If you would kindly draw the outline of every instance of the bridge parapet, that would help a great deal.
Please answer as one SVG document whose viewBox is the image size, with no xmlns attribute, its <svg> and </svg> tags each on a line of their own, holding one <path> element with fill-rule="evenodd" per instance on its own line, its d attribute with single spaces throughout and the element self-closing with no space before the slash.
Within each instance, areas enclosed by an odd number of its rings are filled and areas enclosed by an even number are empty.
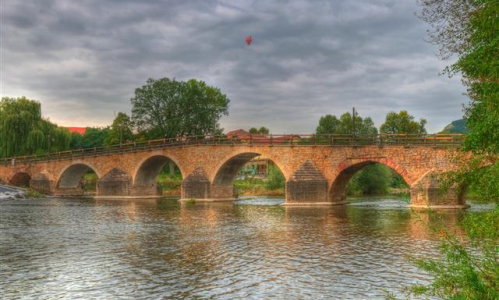
<svg viewBox="0 0 499 300">
<path fill-rule="evenodd" d="M 388 146 L 392 145 L 411 146 L 450 147 L 460 147 L 463 143 L 464 139 L 464 135 L 460 134 L 442 134 L 424 135 L 402 134 L 353 135 L 343 134 L 327 134 L 323 135 L 305 134 L 272 134 L 266 135 L 257 134 L 248 136 L 243 139 L 235 137 L 229 138 L 222 136 L 192 136 L 176 138 L 155 139 L 142 142 L 137 142 L 114 145 L 103 147 L 99 147 L 71 150 L 38 155 L 22 156 L 18 156 L 6 158 L 0 158 L 0 165 L 10 165 L 35 163 L 56 160 L 63 160 L 108 155 L 112 155 L 137 152 L 183 146 L 218 145 L 222 146 L 231 145 L 304 146 L 318 145 L 336 146 L 340 147 L 377 145 L 378 146 Z"/>
</svg>

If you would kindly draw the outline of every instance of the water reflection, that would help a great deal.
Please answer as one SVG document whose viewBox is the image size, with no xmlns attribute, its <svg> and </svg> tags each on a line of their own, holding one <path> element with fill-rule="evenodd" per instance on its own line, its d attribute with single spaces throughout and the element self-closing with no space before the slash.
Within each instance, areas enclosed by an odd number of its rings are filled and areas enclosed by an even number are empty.
<svg viewBox="0 0 499 300">
<path fill-rule="evenodd" d="M 236 203 L 180 203 L 175 200 L 112 201 L 104 200 L 51 199 L 3 201 L 0 205 L 0 260 L 2 280 L 0 287 L 5 298 L 94 298 L 98 299 L 123 298 L 249 298 L 341 298 L 362 299 L 383 298 L 385 290 L 397 293 L 402 286 L 429 279 L 406 261 L 406 254 L 434 254 L 439 233 L 429 229 L 434 224 L 443 224 L 449 229 L 460 231 L 458 222 L 462 214 L 450 210 L 439 216 L 426 212 L 410 211 L 405 202 L 392 199 L 373 200 L 369 199 L 346 206 L 324 207 L 279 207 L 283 199 L 242 199 Z"/>
</svg>

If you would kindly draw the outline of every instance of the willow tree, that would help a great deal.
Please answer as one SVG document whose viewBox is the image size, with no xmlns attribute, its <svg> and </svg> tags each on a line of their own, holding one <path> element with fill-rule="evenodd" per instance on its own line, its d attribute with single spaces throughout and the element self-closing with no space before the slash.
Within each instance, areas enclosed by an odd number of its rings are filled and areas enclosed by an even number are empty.
<svg viewBox="0 0 499 300">
<path fill-rule="evenodd" d="M 22 97 L 18 98 L 3 97 L 0 102 L 0 157 L 6 157 L 18 155 L 40 154 L 52 151 L 57 151 L 64 150 L 69 148 L 69 133 L 64 129 L 58 127 L 47 120 L 43 119 L 41 115 L 41 105 L 39 102 Z"/>
</svg>

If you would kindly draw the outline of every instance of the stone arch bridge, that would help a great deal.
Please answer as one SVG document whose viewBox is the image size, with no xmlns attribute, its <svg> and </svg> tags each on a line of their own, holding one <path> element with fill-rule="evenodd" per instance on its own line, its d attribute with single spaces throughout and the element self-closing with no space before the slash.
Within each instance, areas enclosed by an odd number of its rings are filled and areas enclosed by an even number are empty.
<svg viewBox="0 0 499 300">
<path fill-rule="evenodd" d="M 441 135 L 421 137 L 395 136 L 377 136 L 364 139 L 359 138 L 330 136 L 324 137 L 294 135 L 258 137 L 248 140 L 212 138 L 188 138 L 181 140 L 155 140 L 137 144 L 128 144 L 101 149 L 88 149 L 55 153 L 41 157 L 17 157 L 0 161 L 0 180 L 14 185 L 24 185 L 47 194 L 58 195 L 82 195 L 81 178 L 88 170 L 92 170 L 98 175 L 96 197 L 158 196 L 156 177 L 167 162 L 174 162 L 180 170 L 183 180 L 180 198 L 210 201 L 230 200 L 234 199 L 233 181 L 241 167 L 250 160 L 261 155 L 271 160 L 282 172 L 286 181 L 286 205 L 341 204 L 345 202 L 345 189 L 349 179 L 358 171 L 369 164 L 378 163 L 386 165 L 402 176 L 410 188 L 411 205 L 418 206 L 464 207 L 461 191 L 454 187 L 442 193 L 438 179 L 441 174 L 454 168 L 452 158 L 462 140 L 461 136 Z"/>
</svg>

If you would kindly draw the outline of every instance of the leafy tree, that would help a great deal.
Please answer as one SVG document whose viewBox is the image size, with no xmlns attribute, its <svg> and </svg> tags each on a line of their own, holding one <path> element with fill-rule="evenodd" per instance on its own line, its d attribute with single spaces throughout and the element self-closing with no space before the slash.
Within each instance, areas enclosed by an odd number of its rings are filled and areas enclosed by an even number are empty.
<svg viewBox="0 0 499 300">
<path fill-rule="evenodd" d="M 352 116 L 349 112 L 342 114 L 339 119 L 332 115 L 327 115 L 320 118 L 319 123 L 316 129 L 316 134 L 344 134 L 367 135 L 373 135 L 377 134 L 377 130 L 373 123 L 372 119 L 369 117 L 363 118 L 357 114 L 352 121 Z"/>
<path fill-rule="evenodd" d="M 340 133 L 346 134 L 363 135 L 373 135 L 377 134 L 377 130 L 373 123 L 372 119 L 369 117 L 363 118 L 357 114 L 354 119 L 350 113 L 344 113 L 340 118 Z"/>
<path fill-rule="evenodd" d="M 340 129 L 340 122 L 336 117 L 336 116 L 328 114 L 320 118 L 319 123 L 316 129 L 316 135 L 332 134 L 339 133 Z"/>
<path fill-rule="evenodd" d="M 414 121 L 414 116 L 410 115 L 407 111 L 403 110 L 398 113 L 394 112 L 389 112 L 386 117 L 385 122 L 381 125 L 380 130 L 381 133 L 390 134 L 426 134 L 425 125 L 427 121 L 421 118 L 419 122 Z"/>
<path fill-rule="evenodd" d="M 41 116 L 41 106 L 39 102 L 25 98 L 26 97 L 14 98 L 4 97 L 0 102 L 0 156 L 5 157 L 19 155 L 42 154 L 51 151 L 61 151 L 69 148 L 69 140 L 70 135 L 68 131 L 53 124 Z"/>
<path fill-rule="evenodd" d="M 420 2 L 422 10 L 419 16 L 432 27 L 430 38 L 433 43 L 439 46 L 441 56 L 445 59 L 457 55 L 459 60 L 445 69 L 449 75 L 461 73 L 471 101 L 465 110 L 465 118 L 469 133 L 465 140 L 465 150 L 472 151 L 476 153 L 499 153 L 499 105 L 499 65 L 498 61 L 499 53 L 499 41 L 497 32 L 499 32 L 499 20 L 498 16 L 499 6 L 498 0 L 425 0 Z"/>
<path fill-rule="evenodd" d="M 383 195 L 388 193 L 388 188 L 391 187 L 393 181 L 398 179 L 398 177 L 391 173 L 391 169 L 379 163 L 375 163 L 367 166 L 354 175 L 350 180 L 347 186 L 347 193 L 350 194 L 373 195 Z"/>
<path fill-rule="evenodd" d="M 499 209 L 497 205 L 493 211 L 466 215 L 461 223 L 469 239 L 465 242 L 455 234 L 448 231 L 443 224 L 436 228 L 442 237 L 442 242 L 439 247 L 441 257 L 436 259 L 417 259 L 413 258 L 416 265 L 433 276 L 433 281 L 428 285 L 413 285 L 409 290 L 416 295 L 424 295 L 446 299 L 499 299 L 499 277 L 498 258 L 499 230 Z"/>
<path fill-rule="evenodd" d="M 254 127 L 250 128 L 249 131 L 250 134 L 262 134 L 264 135 L 269 134 L 269 129 L 263 126 L 258 129 Z"/>
<path fill-rule="evenodd" d="M 285 180 L 284 176 L 277 166 L 273 165 L 269 165 L 267 179 L 265 183 L 266 188 L 271 190 L 275 189 L 284 188 L 285 184 Z"/>
<path fill-rule="evenodd" d="M 83 136 L 76 133 L 71 134 L 71 142 L 70 144 L 72 149 L 91 148 L 98 147 L 102 147 L 105 145 L 105 141 L 108 137 L 110 133 L 109 127 L 99 128 L 87 127 L 84 135 Z"/>
<path fill-rule="evenodd" d="M 228 115 L 229 99 L 217 88 L 209 86 L 203 82 L 192 79 L 186 82 L 179 81 L 163 78 L 158 80 L 148 79 L 145 85 L 135 90 L 135 95 L 131 100 L 133 106 L 132 111 L 132 118 L 139 132 L 145 132 L 149 138 L 176 137 L 185 136 L 218 134 L 222 133 L 218 122 L 222 115 Z"/>
<path fill-rule="evenodd" d="M 265 134 L 263 135 L 269 134 L 269 129 L 263 126 L 259 128 L 258 133 L 261 134 Z"/>
<path fill-rule="evenodd" d="M 109 132 L 108 136 L 105 138 L 104 143 L 106 145 L 113 145 L 125 143 L 130 142 L 134 140 L 134 135 L 132 131 L 133 126 L 132 122 L 130 118 L 127 114 L 120 112 L 116 117 L 111 126 Z"/>
<path fill-rule="evenodd" d="M 457 238 L 455 234 L 446 233 L 440 247 L 440 257 L 433 259 L 421 259 L 416 261 L 417 265 L 431 274 L 435 278 L 428 286 L 417 285 L 412 287 L 412 293 L 419 295 L 435 296 L 444 299 L 499 299 L 499 273 L 498 254 L 499 234 L 497 229 L 499 225 L 499 163 L 497 159 L 499 148 L 499 72 L 499 37 L 499 2 L 495 0 L 425 0 L 419 2 L 422 6 L 421 18 L 432 26 L 430 37 L 432 41 L 439 46 L 441 55 L 445 59 L 457 54 L 457 61 L 445 69 L 450 75 L 461 73 L 471 101 L 465 110 L 466 124 L 469 130 L 463 150 L 471 152 L 471 156 L 464 154 L 463 168 L 451 174 L 450 179 L 454 184 L 473 184 L 483 199 L 496 202 L 495 210 L 474 215 L 466 215 L 462 223 L 467 235 L 467 239 Z"/>
</svg>

